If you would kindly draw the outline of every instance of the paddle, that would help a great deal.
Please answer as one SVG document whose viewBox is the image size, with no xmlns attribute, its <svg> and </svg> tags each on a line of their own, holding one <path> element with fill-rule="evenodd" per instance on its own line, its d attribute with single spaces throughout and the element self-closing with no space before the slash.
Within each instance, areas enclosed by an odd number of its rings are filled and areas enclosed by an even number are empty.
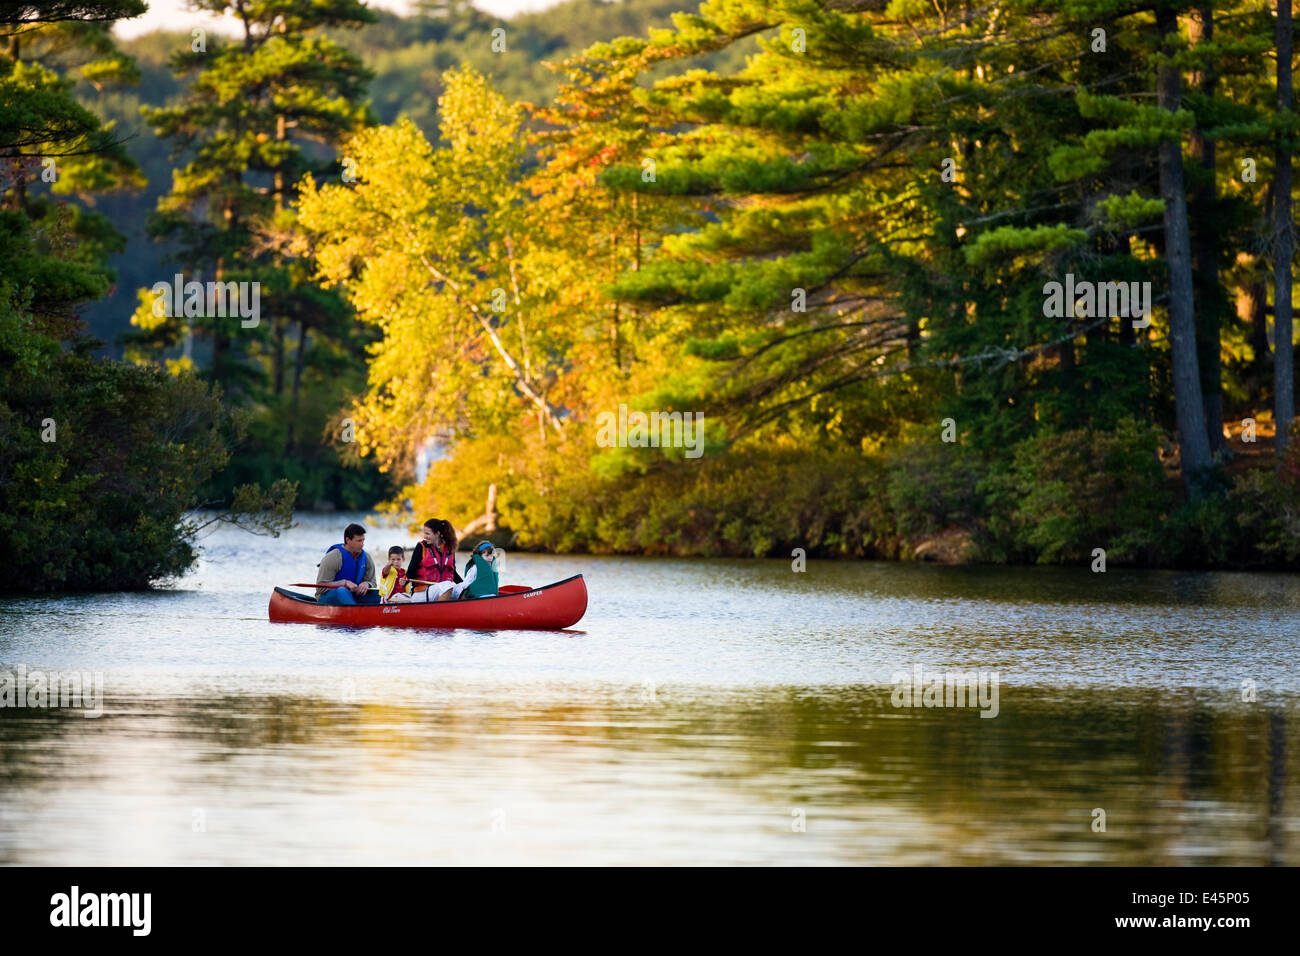
<svg viewBox="0 0 1300 956">
<path fill-rule="evenodd" d="M 527 592 L 534 589 L 528 586 L 516 585 L 503 585 L 498 588 L 498 594 Z M 421 584 L 427 584 L 425 585 L 440 583 L 408 578 L 408 583 Z"/>
<path fill-rule="evenodd" d="M 293 587 L 316 588 L 337 588 L 347 586 L 342 583 L 295 583 L 287 586 Z M 534 589 L 528 586 L 516 585 L 504 585 L 499 587 L 497 594 L 523 593 Z M 431 584 L 440 582 L 430 582 L 417 579 L 408 579 L 409 583 L 424 584 Z"/>
</svg>

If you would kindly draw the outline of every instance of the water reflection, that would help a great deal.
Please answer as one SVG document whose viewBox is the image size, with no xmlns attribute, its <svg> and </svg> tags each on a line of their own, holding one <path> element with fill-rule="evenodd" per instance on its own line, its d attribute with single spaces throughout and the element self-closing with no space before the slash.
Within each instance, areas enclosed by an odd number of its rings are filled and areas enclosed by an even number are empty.
<svg viewBox="0 0 1300 956">
<path fill-rule="evenodd" d="M 0 667 L 104 673 L 105 717 L 0 707 L 0 863 L 759 863 L 1300 864 L 1296 786 L 1287 774 L 1300 698 L 1300 575 L 977 568 L 819 561 L 794 574 L 789 562 L 510 555 L 506 583 L 537 584 L 584 572 L 592 602 L 576 633 L 365 630 L 269 624 L 265 612 L 271 584 L 302 580 L 352 515 L 309 519 L 278 540 L 224 530 L 210 537 L 200 567 L 171 591 L 8 600 L 0 620 Z M 1000 716 L 981 720 L 976 710 L 893 709 L 885 684 L 915 666 L 1001 673 Z M 404 541 L 404 532 L 375 532 L 375 546 Z M 1243 681 L 1258 688 L 1258 704 L 1242 701 Z M 1095 811 L 1105 811 L 1106 832 L 1094 832 Z"/>
<path fill-rule="evenodd" d="M 379 688 L 362 683 L 344 693 L 148 695 L 108 699 L 104 717 L 92 721 L 68 712 L 0 710 L 0 862 L 9 864 L 250 863 L 492 863 L 1299 864 L 1297 786 L 1286 770 L 1298 736 L 1294 698 L 1238 704 L 1206 691 L 1161 693 L 1019 687 L 1003 690 L 1001 715 L 988 721 L 972 710 L 893 709 L 886 686 L 743 688 L 414 683 Z M 1105 832 L 1093 832 L 1098 809 L 1105 811 Z"/>
</svg>

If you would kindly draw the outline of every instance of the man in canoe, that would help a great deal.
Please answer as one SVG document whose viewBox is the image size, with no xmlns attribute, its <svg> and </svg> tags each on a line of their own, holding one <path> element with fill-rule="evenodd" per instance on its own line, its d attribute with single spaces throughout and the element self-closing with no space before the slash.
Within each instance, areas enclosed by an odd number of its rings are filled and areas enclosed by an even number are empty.
<svg viewBox="0 0 1300 956">
<path fill-rule="evenodd" d="M 353 522 L 344 529 L 344 543 L 333 545 L 327 550 L 318 567 L 317 585 L 333 584 L 333 587 L 318 587 L 316 593 L 317 601 L 321 604 L 354 605 L 379 603 L 380 597 L 376 582 L 374 562 L 370 560 L 364 549 L 366 528 Z"/>
</svg>

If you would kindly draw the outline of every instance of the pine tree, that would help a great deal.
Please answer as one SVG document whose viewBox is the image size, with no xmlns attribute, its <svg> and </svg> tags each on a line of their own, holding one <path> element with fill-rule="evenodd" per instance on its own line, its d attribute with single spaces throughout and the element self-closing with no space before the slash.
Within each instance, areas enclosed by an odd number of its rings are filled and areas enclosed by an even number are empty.
<svg viewBox="0 0 1300 956">
<path fill-rule="evenodd" d="M 270 374 L 276 396 L 283 390 L 286 328 L 297 317 L 301 344 L 308 324 L 291 301 L 296 283 L 284 272 L 289 267 L 281 248 L 292 224 L 283 219 L 292 203 L 294 183 L 308 170 L 322 174 L 333 166 L 333 158 L 309 144 L 331 145 L 365 121 L 364 86 L 369 76 L 355 56 L 341 46 L 315 35 L 326 26 L 358 26 L 372 17 L 356 0 L 338 0 L 309 6 L 277 0 L 232 5 L 221 0 L 201 0 L 197 10 L 235 13 L 243 34 L 234 40 L 201 36 L 172 58 L 175 72 L 195 77 L 187 99 L 178 106 L 144 110 L 157 135 L 174 141 L 175 156 L 187 161 L 175 173 L 172 191 L 162 199 L 150 228 L 155 237 L 176 241 L 189 273 L 202 279 L 263 281 L 276 296 L 269 308 L 273 353 Z M 236 395 L 264 387 L 265 371 L 247 362 L 250 342 L 232 340 L 229 320 L 204 316 L 194 327 L 212 341 L 211 378 Z M 137 336 L 136 345 L 173 346 L 187 333 L 182 316 L 153 316 L 152 299 L 142 290 L 142 306 L 134 319 L 152 338 Z M 244 339 L 265 338 L 265 330 L 259 328 Z"/>
<path fill-rule="evenodd" d="M 340 142 L 372 120 L 364 96 L 371 75 L 354 53 L 324 35 L 327 28 L 356 28 L 374 17 L 358 0 L 333 0 L 305 5 L 287 0 L 232 3 L 201 0 L 199 10 L 234 13 L 241 32 L 235 39 L 196 35 L 190 47 L 173 55 L 173 71 L 192 80 L 184 99 L 176 105 L 143 111 L 158 135 L 171 141 L 177 161 L 171 191 L 160 200 L 149 229 L 156 238 L 174 243 L 187 280 L 258 283 L 262 320 L 248 329 L 231 317 L 165 315 L 149 289 L 141 289 L 128 355 L 138 360 L 165 360 L 170 367 L 206 364 L 203 373 L 223 390 L 228 402 L 254 410 L 250 447 L 236 460 L 226 483 L 294 474 L 311 500 L 339 497 L 338 483 L 354 484 L 340 467 L 355 463 L 355 445 L 335 440 L 342 432 L 331 424 L 353 385 L 363 379 L 362 358 L 370 340 L 341 296 L 312 282 L 312 264 L 296 249 L 296 197 L 303 177 L 334 179 L 349 173 L 348 158 L 335 153 Z M 210 342 L 210 359 L 174 354 L 190 336 Z"/>
<path fill-rule="evenodd" d="M 35 329 L 62 339 L 78 334 L 81 325 L 75 311 L 78 305 L 102 295 L 114 278 L 106 263 L 109 254 L 122 248 L 123 239 L 106 218 L 83 205 L 74 205 L 56 197 L 90 198 L 94 194 L 142 185 L 139 171 L 108 124 L 77 103 L 72 91 L 73 77 L 79 75 L 103 83 L 133 80 L 131 62 L 117 51 L 107 31 L 112 21 L 140 14 L 145 6 L 138 0 L 99 3 L 37 3 L 10 5 L 0 9 L 0 23 L 7 29 L 8 43 L 0 61 L 0 186 L 7 248 L 3 283 L 10 308 L 29 314 Z M 34 242 L 38 245 L 19 255 L 14 250 Z"/>
</svg>

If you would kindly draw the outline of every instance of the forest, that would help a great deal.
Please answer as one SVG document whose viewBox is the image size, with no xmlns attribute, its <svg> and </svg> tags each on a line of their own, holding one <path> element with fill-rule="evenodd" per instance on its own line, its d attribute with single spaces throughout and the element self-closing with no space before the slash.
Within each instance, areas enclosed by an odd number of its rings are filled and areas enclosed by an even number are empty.
<svg viewBox="0 0 1300 956">
<path fill-rule="evenodd" d="M 461 0 L 420 3 L 403 17 L 350 0 L 194 2 L 196 10 L 240 12 L 232 35 L 186 28 L 118 41 L 111 26 L 144 10 L 143 0 L 0 5 L 0 352 L 0 531 L 16 546 L 23 590 L 139 588 L 185 571 L 211 515 L 273 532 L 298 508 L 379 510 L 416 523 L 435 513 L 464 526 L 482 513 L 490 485 L 509 548 L 556 551 L 1251 569 L 1300 567 L 1300 444 L 1295 427 L 1294 47 L 1291 2 L 833 0 L 571 1 L 502 21 Z M 257 324 L 202 308 L 159 308 L 155 285 L 175 278 L 259 291 Z M 642 426 L 671 418 L 697 428 L 689 443 Z"/>
</svg>

